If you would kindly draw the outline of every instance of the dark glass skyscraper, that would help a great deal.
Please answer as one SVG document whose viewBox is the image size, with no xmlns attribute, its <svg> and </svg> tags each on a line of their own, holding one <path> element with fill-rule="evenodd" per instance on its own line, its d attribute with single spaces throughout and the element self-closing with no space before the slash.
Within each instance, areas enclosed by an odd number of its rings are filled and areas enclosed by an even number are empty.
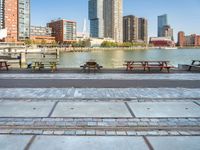
<svg viewBox="0 0 200 150">
<path fill-rule="evenodd" d="M 163 33 L 163 27 L 167 25 L 168 25 L 168 23 L 167 14 L 163 14 L 165 15 L 158 16 L 158 37 L 163 37 L 164 36 Z"/>
</svg>

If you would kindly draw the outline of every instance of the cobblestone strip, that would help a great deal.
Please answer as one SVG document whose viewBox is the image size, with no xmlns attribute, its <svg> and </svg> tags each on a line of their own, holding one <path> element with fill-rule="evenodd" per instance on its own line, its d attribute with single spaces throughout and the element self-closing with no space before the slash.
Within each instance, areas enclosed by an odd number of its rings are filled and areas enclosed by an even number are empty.
<svg viewBox="0 0 200 150">
<path fill-rule="evenodd" d="M 15 89 L 9 88 L 4 88 L 0 90 L 1 99 L 51 99 L 49 100 L 56 99 L 137 99 L 190 99 L 200 99 L 200 89 L 175 88 L 126 88 L 124 89 L 120 88 L 114 89 L 116 88 L 82 88 L 78 89 L 70 88 L 52 88 L 48 89 L 44 88 L 38 88 L 34 89 L 30 88 L 19 88 Z"/>
<path fill-rule="evenodd" d="M 44 99 L 46 98 L 41 99 L 33 98 L 0 98 L 0 102 L 13 101 L 21 102 L 19 101 L 28 102 L 56 102 L 54 101 L 63 102 L 190 102 L 192 101 L 196 103 L 197 105 L 198 101 L 200 105 L 200 98 L 175 98 L 177 99 L 169 98 L 105 98 L 85 98 L 59 98 L 55 99 L 49 98 Z"/>
<path fill-rule="evenodd" d="M 142 131 L 132 130 L 109 130 L 103 129 L 105 130 L 87 129 L 75 129 L 77 130 L 69 129 L 63 130 L 59 129 L 55 130 L 56 129 L 34 129 L 11 129 L 1 129 L 0 132 L 0 136 L 1 134 L 6 135 L 4 134 L 13 135 L 52 135 L 79 136 L 200 136 L 200 131 L 198 130 L 156 130 L 147 130 Z"/>
<path fill-rule="evenodd" d="M 15 127 L 36 128 L 64 128 L 62 129 L 69 128 L 101 128 L 99 129 L 106 128 L 132 128 L 136 129 L 143 128 L 153 128 L 151 129 L 160 128 L 195 128 L 200 128 L 200 118 L 148 118 L 0 118 L 0 128 L 3 127 Z"/>
<path fill-rule="evenodd" d="M 112 80 L 110 79 L 119 80 L 198 80 L 200 79 L 200 75 L 199 74 L 189 73 L 183 73 L 165 74 L 158 73 L 148 74 L 144 73 L 143 75 L 142 73 L 140 74 L 134 73 L 134 75 L 130 75 L 130 73 L 125 72 L 123 73 L 110 73 L 92 74 L 71 73 L 65 73 L 47 74 L 34 74 L 28 73 L 18 74 L 14 73 L 10 74 L 0 74 L 0 79 L 94 79 L 99 80 L 103 79 Z"/>
</svg>

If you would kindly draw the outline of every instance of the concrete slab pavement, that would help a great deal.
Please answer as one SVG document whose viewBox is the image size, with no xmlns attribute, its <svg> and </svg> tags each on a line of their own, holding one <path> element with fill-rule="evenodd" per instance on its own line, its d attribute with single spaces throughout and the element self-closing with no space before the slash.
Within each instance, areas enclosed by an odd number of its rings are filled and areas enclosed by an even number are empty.
<svg viewBox="0 0 200 150">
<path fill-rule="evenodd" d="M 114 117 L 112 118 L 121 117 L 132 117 L 128 110 L 123 102 L 83 102 L 59 102 L 52 115 L 52 117 L 101 117 Z"/>
<path fill-rule="evenodd" d="M 29 150 L 37 150 L 42 149 L 53 150 L 57 149 L 58 150 L 89 150 L 87 149 L 94 150 L 148 150 L 148 148 L 145 143 L 142 137 L 93 137 L 86 136 L 84 137 L 77 137 L 55 136 L 37 136 Z"/>
<path fill-rule="evenodd" d="M 192 102 L 181 102 L 183 103 L 175 102 L 140 102 L 142 103 L 130 102 L 129 105 L 136 117 L 150 117 L 148 118 L 155 117 L 160 117 L 158 118 L 167 117 L 200 117 L 200 106 L 199 106 Z"/>
<path fill-rule="evenodd" d="M 26 136 L 10 135 L 0 135 L 0 149 L 3 150 L 21 150 L 25 149 L 26 146 L 30 140 L 32 136 Z"/>
<path fill-rule="evenodd" d="M 2 101 L 4 102 L 0 102 L 0 117 L 47 117 L 51 110 L 54 104 L 54 102 L 22 102 L 10 101 Z"/>
<path fill-rule="evenodd" d="M 192 136 L 188 137 L 187 136 L 185 137 L 176 137 L 170 136 L 172 137 L 148 137 L 148 141 L 149 140 L 151 144 L 154 149 L 155 150 L 199 150 L 200 148 L 200 137 L 190 137 Z"/>
</svg>

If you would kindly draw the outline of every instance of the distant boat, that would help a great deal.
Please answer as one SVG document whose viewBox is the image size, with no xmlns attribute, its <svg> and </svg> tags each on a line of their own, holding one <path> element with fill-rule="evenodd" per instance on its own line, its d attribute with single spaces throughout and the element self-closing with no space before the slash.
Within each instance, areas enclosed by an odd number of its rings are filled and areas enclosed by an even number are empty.
<svg viewBox="0 0 200 150">
<path fill-rule="evenodd" d="M 175 49 L 179 49 L 176 47 L 161 47 L 158 49 L 163 49 L 168 50 L 173 49 L 171 50 Z"/>
</svg>

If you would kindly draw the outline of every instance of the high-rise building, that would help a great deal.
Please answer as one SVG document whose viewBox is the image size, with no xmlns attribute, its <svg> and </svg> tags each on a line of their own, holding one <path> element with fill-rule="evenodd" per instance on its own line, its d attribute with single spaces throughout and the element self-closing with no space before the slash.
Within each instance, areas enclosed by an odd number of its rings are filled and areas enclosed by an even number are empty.
<svg viewBox="0 0 200 150">
<path fill-rule="evenodd" d="M 163 32 L 163 27 L 167 25 L 168 25 L 168 21 L 167 14 L 163 14 L 165 15 L 158 16 L 158 37 L 164 37 Z"/>
<path fill-rule="evenodd" d="M 1 13 L 0 12 L 1 16 L 1 19 L 0 17 L 1 21 L 0 21 L 1 23 L 1 29 L 2 29 L 6 28 L 7 30 L 7 37 L 2 40 L 5 42 L 17 42 L 18 38 L 18 2 L 15 0 L 1 0 L 0 4 L 1 6 L 1 11 L 0 9 Z"/>
<path fill-rule="evenodd" d="M 100 38 L 104 37 L 105 38 L 111 38 L 115 40 L 117 42 L 122 42 L 123 40 L 123 30 L 122 9 L 122 0 L 89 0 L 89 9 L 90 29 L 90 33 L 92 37 L 96 37 Z"/>
<path fill-rule="evenodd" d="M 18 39 L 20 40 L 24 40 L 30 38 L 30 0 L 18 0 Z"/>
<path fill-rule="evenodd" d="M 130 16 L 124 16 L 123 19 L 123 41 L 126 42 L 134 42 L 138 40 L 138 18 L 132 15 L 128 15 Z"/>
<path fill-rule="evenodd" d="M 122 42 L 123 40 L 123 24 L 122 7 L 122 0 L 104 0 L 104 37 L 107 38 L 111 38 L 115 40 L 117 42 Z"/>
<path fill-rule="evenodd" d="M 147 43 L 148 34 L 147 31 L 147 20 L 143 18 L 138 18 L 132 15 L 128 15 L 130 16 L 124 16 L 123 19 L 123 41 L 126 42 L 138 42 Z"/>
<path fill-rule="evenodd" d="M 167 25 L 163 26 L 162 32 L 162 36 L 165 37 L 169 37 L 173 40 L 174 40 L 173 33 L 173 29 L 169 26 L 171 25 Z"/>
<path fill-rule="evenodd" d="M 20 40 L 24 40 L 25 39 L 30 38 L 30 0 L 0 0 L 0 29 L 2 29 L 6 28 L 7 30 L 7 37 L 3 39 L 3 41 L 8 42 L 16 42 Z"/>
<path fill-rule="evenodd" d="M 47 24 L 48 27 L 52 28 L 52 36 L 54 36 L 56 41 L 60 43 L 68 43 L 75 42 L 76 40 L 76 22 L 62 19 L 63 20 L 59 20 L 53 21 Z"/>
<path fill-rule="evenodd" d="M 103 10 L 103 1 L 105 0 L 89 0 L 89 11 L 90 27 L 90 36 L 92 37 L 96 37 L 103 38 L 104 36 L 104 27 Z"/>
<path fill-rule="evenodd" d="M 148 27 L 147 19 L 143 18 L 139 18 L 138 21 L 138 41 L 141 42 L 139 41 L 146 43 L 147 43 L 148 35 L 148 29 L 147 25 Z"/>
</svg>

